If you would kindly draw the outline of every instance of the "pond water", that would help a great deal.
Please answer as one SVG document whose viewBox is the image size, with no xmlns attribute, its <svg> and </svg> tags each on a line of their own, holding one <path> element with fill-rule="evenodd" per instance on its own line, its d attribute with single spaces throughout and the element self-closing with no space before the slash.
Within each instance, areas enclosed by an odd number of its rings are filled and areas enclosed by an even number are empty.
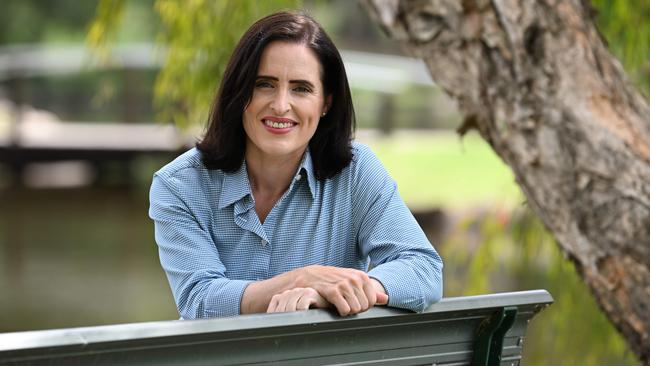
<svg viewBox="0 0 650 366">
<path fill-rule="evenodd" d="M 148 202 L 147 191 L 143 188 L 97 188 L 40 190 L 23 188 L 0 189 L 0 332 L 147 321 L 178 318 L 167 281 L 158 261 L 157 249 L 153 237 L 153 225 L 147 216 Z"/>
</svg>

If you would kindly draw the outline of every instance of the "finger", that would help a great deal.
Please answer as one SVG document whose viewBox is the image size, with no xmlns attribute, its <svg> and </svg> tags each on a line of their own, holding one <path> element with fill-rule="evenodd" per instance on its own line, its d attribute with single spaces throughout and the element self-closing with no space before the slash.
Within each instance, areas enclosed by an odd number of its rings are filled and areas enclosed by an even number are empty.
<svg viewBox="0 0 650 366">
<path fill-rule="evenodd" d="M 349 314 L 356 314 L 360 312 L 361 312 L 361 306 L 359 300 L 354 292 L 350 293 L 349 291 L 348 293 L 344 294 L 343 295 L 349 306 L 350 310 Z"/>
<path fill-rule="evenodd" d="M 320 297 L 316 291 L 307 287 L 303 292 L 301 296 L 298 300 L 296 304 L 296 310 L 306 310 L 310 308 L 310 307 L 318 302 L 318 297 Z"/>
<path fill-rule="evenodd" d="M 365 311 L 370 307 L 370 301 L 368 297 L 374 295 L 375 291 L 371 287 L 373 286 L 369 277 L 367 274 L 359 271 L 355 271 L 354 275 L 350 278 L 349 283 L 350 286 L 353 291 L 353 295 L 356 300 L 351 302 L 352 311 L 356 310 L 355 304 L 358 303 L 359 305 L 359 310 L 354 313 Z"/>
<path fill-rule="evenodd" d="M 340 293 L 344 300 L 347 304 L 349 308 L 348 314 L 355 314 L 361 311 L 361 307 L 358 299 L 357 298 L 358 290 L 354 284 L 354 279 L 349 278 L 346 280 L 338 283 L 334 288 L 338 293 Z"/>
<path fill-rule="evenodd" d="M 295 289 L 286 295 L 288 295 L 288 296 L 285 307 L 285 311 L 288 312 L 292 312 L 297 310 L 297 305 L 300 300 L 305 292 L 305 289 Z"/>
<path fill-rule="evenodd" d="M 278 296 L 280 295 L 274 295 L 271 299 L 267 308 L 267 313 L 270 313 L 277 312 Z"/>
<path fill-rule="evenodd" d="M 285 291 L 280 295 L 277 308 L 278 308 L 278 312 L 285 312 L 290 310 L 287 310 L 287 305 L 291 297 L 291 292 L 287 291 Z"/>
<path fill-rule="evenodd" d="M 296 310 L 306 310 L 313 307 L 318 308 L 324 308 L 330 305 L 317 291 L 311 288 L 306 288 L 303 292 L 301 296 L 296 305 Z"/>
<path fill-rule="evenodd" d="M 362 279 L 361 286 L 360 290 L 363 292 L 362 296 L 359 296 L 360 301 L 363 308 L 362 311 L 364 311 L 374 306 L 376 302 L 376 291 L 373 284 L 373 281 L 367 274 L 362 272 Z"/>
<path fill-rule="evenodd" d="M 314 290 L 315 294 L 316 301 L 315 302 L 315 307 L 320 308 L 327 308 L 331 306 L 331 304 L 323 297 Z"/>
<path fill-rule="evenodd" d="M 305 293 L 300 299 L 297 305 L 297 310 L 307 310 L 311 308 L 325 308 L 330 304 L 322 298 L 319 294 L 314 291 L 314 293 Z"/>
<path fill-rule="evenodd" d="M 369 301 L 365 292 L 363 285 L 361 285 L 361 286 L 353 288 L 354 292 L 354 296 L 357 301 L 359 305 L 359 311 L 357 312 L 362 312 L 367 310 L 369 307 Z"/>
<path fill-rule="evenodd" d="M 325 297 L 328 301 L 334 305 L 341 316 L 345 316 L 349 314 L 351 309 L 350 310 L 350 306 L 344 297 L 340 293 L 336 292 L 332 295 L 328 297 L 328 296 Z"/>
<path fill-rule="evenodd" d="M 371 281 L 366 281 L 368 282 L 364 282 L 364 284 L 363 289 L 365 294 L 368 301 L 368 308 L 374 307 L 377 302 L 377 292 L 374 286 Z"/>
<path fill-rule="evenodd" d="M 387 305 L 389 300 L 389 297 L 384 287 L 379 280 L 375 279 L 376 278 L 371 278 L 370 281 L 371 283 L 374 287 L 376 292 L 377 300 L 377 305 Z"/>
<path fill-rule="evenodd" d="M 377 301 L 376 305 L 387 305 L 389 300 L 389 296 L 386 294 L 381 292 L 377 292 Z"/>
<path fill-rule="evenodd" d="M 305 294 L 306 295 L 301 296 L 296 304 L 296 310 L 300 311 L 301 310 L 305 310 L 309 309 L 312 304 L 313 300 L 310 296 Z"/>
</svg>

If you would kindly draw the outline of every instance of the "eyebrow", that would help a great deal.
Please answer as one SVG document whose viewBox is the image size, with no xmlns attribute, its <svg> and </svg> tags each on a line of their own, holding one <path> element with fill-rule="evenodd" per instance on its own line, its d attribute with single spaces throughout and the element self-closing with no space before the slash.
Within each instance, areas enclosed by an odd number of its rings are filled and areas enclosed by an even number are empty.
<svg viewBox="0 0 650 366">
<path fill-rule="evenodd" d="M 290 83 L 295 84 L 304 84 L 312 88 L 314 88 L 314 87 L 313 83 L 307 80 L 301 79 L 296 79 L 294 80 L 289 80 Z M 257 80 L 263 79 L 268 80 L 279 81 L 278 77 L 263 75 L 258 75 L 256 79 Z"/>
</svg>

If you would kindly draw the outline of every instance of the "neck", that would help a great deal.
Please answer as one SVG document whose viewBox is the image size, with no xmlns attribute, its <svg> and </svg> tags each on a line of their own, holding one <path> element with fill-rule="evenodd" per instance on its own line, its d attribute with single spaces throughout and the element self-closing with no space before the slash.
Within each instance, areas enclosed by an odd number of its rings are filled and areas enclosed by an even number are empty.
<svg viewBox="0 0 650 366">
<path fill-rule="evenodd" d="M 254 156 L 247 151 L 246 156 L 246 163 L 247 171 L 250 181 L 252 190 L 255 197 L 271 199 L 274 201 L 280 198 L 288 188 L 302 159 L 302 154 L 294 156 L 280 157 L 274 157 Z"/>
</svg>

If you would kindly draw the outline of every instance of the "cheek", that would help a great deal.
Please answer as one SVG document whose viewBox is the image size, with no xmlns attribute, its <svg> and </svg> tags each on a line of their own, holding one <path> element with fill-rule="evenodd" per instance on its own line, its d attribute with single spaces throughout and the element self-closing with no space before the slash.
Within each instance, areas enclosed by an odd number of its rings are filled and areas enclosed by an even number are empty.
<svg viewBox="0 0 650 366">
<path fill-rule="evenodd" d="M 251 132 L 255 122 L 255 115 L 251 109 L 249 104 L 249 106 L 244 111 L 242 115 L 243 123 L 243 127 L 246 134 L 246 135 L 250 135 Z"/>
<path fill-rule="evenodd" d="M 244 122 L 245 123 L 254 121 L 259 111 L 258 104 L 260 103 L 256 103 L 256 100 L 252 98 L 246 106 L 244 110 L 243 116 Z"/>
<path fill-rule="evenodd" d="M 252 116 L 258 112 L 260 107 L 263 103 L 262 99 L 255 91 L 251 96 L 250 100 L 249 100 L 244 109 L 244 113 L 246 114 L 247 113 Z"/>
<path fill-rule="evenodd" d="M 243 115 L 242 114 L 243 124 L 244 128 L 246 129 L 249 124 L 251 119 L 249 110 L 247 109 L 245 109 Z"/>
<path fill-rule="evenodd" d="M 319 120 L 321 116 L 323 109 L 324 104 L 319 100 L 318 101 L 314 101 L 310 102 L 310 103 L 307 110 L 310 115 L 311 116 L 317 120 Z"/>
</svg>

